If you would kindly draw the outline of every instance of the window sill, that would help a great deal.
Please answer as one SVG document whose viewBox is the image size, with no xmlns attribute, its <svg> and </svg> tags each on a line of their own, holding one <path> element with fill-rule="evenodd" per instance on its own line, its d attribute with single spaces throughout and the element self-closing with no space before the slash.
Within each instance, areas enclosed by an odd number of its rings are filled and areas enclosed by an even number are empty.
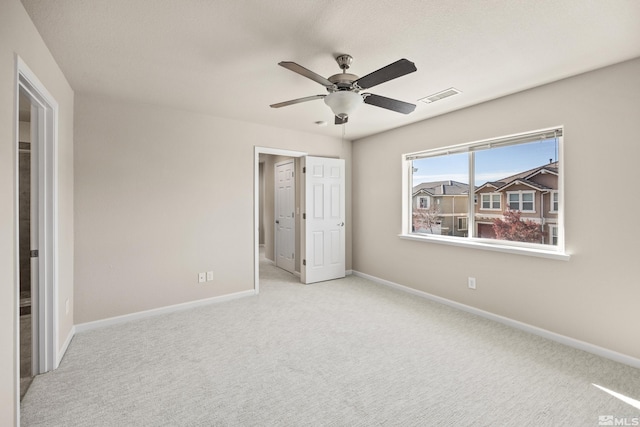
<svg viewBox="0 0 640 427">
<path fill-rule="evenodd" d="M 566 261 L 570 260 L 570 255 L 564 252 L 524 247 L 519 247 L 501 244 L 487 243 L 483 241 L 467 238 L 453 238 L 445 236 L 407 234 L 400 234 L 399 237 L 406 240 L 420 241 L 462 247 L 521 255 L 538 257 Z"/>
</svg>

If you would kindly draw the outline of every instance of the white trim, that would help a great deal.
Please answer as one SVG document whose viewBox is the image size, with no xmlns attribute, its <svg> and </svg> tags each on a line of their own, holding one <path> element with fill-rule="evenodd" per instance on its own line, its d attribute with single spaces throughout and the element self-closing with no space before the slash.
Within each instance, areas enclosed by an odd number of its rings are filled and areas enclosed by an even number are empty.
<svg viewBox="0 0 640 427">
<path fill-rule="evenodd" d="M 430 209 L 431 205 L 431 200 L 430 202 L 431 197 L 427 195 L 420 195 L 416 196 L 416 204 L 415 209 Z M 422 199 L 426 199 L 426 207 L 422 207 L 421 204 Z"/>
<path fill-rule="evenodd" d="M 438 296 L 376 277 L 363 273 L 357 271 L 353 271 L 353 275 L 364 278 L 373 282 L 389 287 L 463 311 L 536 335 L 564 345 L 603 357 L 636 368 L 640 368 L 640 359 L 576 339 L 506 317 L 499 315 Z"/>
<path fill-rule="evenodd" d="M 530 190 L 517 190 L 515 191 L 507 191 L 506 194 L 507 195 L 506 199 L 506 208 L 510 210 L 516 210 L 525 213 L 536 213 L 536 206 L 535 201 L 536 197 L 536 191 Z M 534 209 L 530 210 L 526 210 L 522 208 L 525 202 L 523 199 L 523 195 L 530 194 L 532 195 L 532 201 L 526 203 L 532 203 Z M 517 194 L 518 196 L 518 205 L 519 205 L 518 209 L 512 209 L 511 204 L 510 195 Z"/>
<path fill-rule="evenodd" d="M 38 157 L 38 201 L 40 213 L 38 229 L 38 248 L 40 252 L 38 274 L 39 287 L 36 297 L 31 300 L 36 302 L 36 312 L 34 317 L 39 325 L 38 349 L 39 355 L 38 359 L 37 374 L 44 373 L 57 368 L 58 334 L 58 262 L 57 258 L 58 224 L 57 213 L 58 209 L 57 154 L 57 127 L 58 105 L 55 100 L 21 58 L 17 56 L 17 92 L 24 91 L 32 103 L 37 104 L 39 113 L 30 120 L 39 120 L 37 139 L 31 142 L 32 150 Z"/>
<path fill-rule="evenodd" d="M 564 134 L 564 130 L 562 126 L 554 126 L 556 127 L 547 128 L 534 131 L 508 135 L 503 137 L 491 138 L 470 142 L 438 148 L 403 154 L 402 156 L 403 160 L 410 161 L 415 160 L 420 158 L 461 153 L 482 149 L 493 148 L 508 145 L 514 145 L 543 139 L 556 138 L 561 138 Z"/>
<path fill-rule="evenodd" d="M 546 165 L 544 166 L 543 166 L 537 171 L 521 179 L 523 179 L 528 180 L 533 177 L 539 174 L 551 174 L 556 176 L 560 175 L 558 173 L 551 171 L 548 169 L 546 169 Z M 552 163 L 556 163 L 558 162 L 554 162 Z"/>
<path fill-rule="evenodd" d="M 557 190 L 552 190 L 550 193 L 550 208 L 549 213 L 553 213 L 557 214 L 559 210 L 559 209 L 558 209 L 554 209 L 554 203 L 556 204 L 557 204 L 559 208 L 559 202 L 560 200 L 559 195 L 559 191 Z M 555 196 L 557 196 L 557 200 L 554 202 L 554 195 Z"/>
<path fill-rule="evenodd" d="M 68 335 L 58 353 L 56 362 L 56 366 L 59 366 L 76 332 L 76 327 L 74 326 L 73 325 Z"/>
<path fill-rule="evenodd" d="M 15 310 L 14 314 L 13 349 L 13 367 L 14 377 L 13 390 L 14 400 L 13 419 L 16 426 L 20 426 L 21 422 L 20 417 L 20 313 L 20 273 L 19 256 L 15 256 L 14 269 L 14 280 L 13 284 L 14 298 L 13 309 Z M 14 254 L 19 254 L 19 191 L 17 191 L 17 186 L 19 182 L 19 119 L 19 82 L 20 70 L 19 66 L 21 59 L 16 55 L 16 65 L 14 78 L 15 84 L 15 98 L 14 102 L 15 122 L 14 133 L 13 138 L 15 150 L 14 159 L 14 194 Z"/>
<path fill-rule="evenodd" d="M 214 304 L 225 302 L 245 297 L 253 296 L 257 294 L 256 290 L 248 290 L 230 294 L 178 304 L 123 315 L 75 325 L 75 333 L 79 333 L 87 331 L 128 322 L 147 318 L 163 314 L 167 314 L 194 308 Z"/>
<path fill-rule="evenodd" d="M 447 245 L 500 252 L 521 255 L 525 255 L 544 258 L 568 261 L 571 255 L 560 251 L 555 245 L 548 245 L 552 250 L 541 249 L 531 246 L 532 247 L 523 246 L 524 242 L 520 242 L 516 245 L 507 245 L 508 241 L 500 241 L 492 239 L 490 243 L 483 240 L 490 240 L 488 239 L 462 238 L 458 237 L 434 235 L 402 234 L 397 236 L 402 239 L 426 242 L 430 242 Z M 492 243 L 495 241 L 501 243 Z"/>
<path fill-rule="evenodd" d="M 502 209 L 502 194 L 498 192 L 492 192 L 488 193 L 476 193 L 476 194 L 481 196 L 480 199 L 480 205 L 479 210 L 486 211 L 501 211 Z M 484 208 L 483 200 L 482 200 L 485 195 L 489 197 L 489 208 Z M 498 199 L 499 207 L 494 209 L 493 204 L 493 198 L 494 196 L 498 196 L 499 200 Z"/>
<path fill-rule="evenodd" d="M 557 241 L 559 240 L 558 234 L 559 230 L 559 228 L 557 224 L 550 223 L 549 225 L 548 223 L 549 231 L 549 240 L 550 244 L 554 246 L 557 246 L 557 242 L 555 245 L 553 243 L 553 237 L 554 237 L 553 233 L 554 229 L 556 231 L 555 236 Z"/>
<path fill-rule="evenodd" d="M 457 230 L 460 231 L 467 231 L 468 229 L 468 219 L 469 217 L 465 215 L 466 216 L 458 216 L 456 217 L 457 223 Z M 461 220 L 464 220 L 465 224 L 465 225 L 463 228 L 461 225 Z"/>
<path fill-rule="evenodd" d="M 254 221 L 254 290 L 256 294 L 259 293 L 259 218 L 259 165 L 260 161 L 259 158 L 260 154 L 278 155 L 292 157 L 302 157 L 307 155 L 308 153 L 267 147 L 254 146 Z"/>
<path fill-rule="evenodd" d="M 38 249 L 41 253 L 38 271 L 38 290 L 31 300 L 36 302 L 32 308 L 33 319 L 39 324 L 37 343 L 37 374 L 57 369 L 59 363 L 58 332 L 59 328 L 58 307 L 58 235 L 58 117 L 59 104 L 19 55 L 15 55 L 14 81 L 15 95 L 15 126 L 14 130 L 15 154 L 14 180 L 15 184 L 14 200 L 15 206 L 14 240 L 15 253 L 19 253 L 19 194 L 17 190 L 19 169 L 18 165 L 19 141 L 19 101 L 21 90 L 25 93 L 33 105 L 37 106 L 38 113 L 31 121 L 38 120 L 38 137 L 31 141 L 32 152 L 38 156 L 38 202 L 40 213 L 38 235 L 39 240 Z M 14 366 L 15 378 L 14 387 L 16 423 L 20 425 L 20 355 L 19 344 L 20 340 L 19 301 L 19 257 L 16 257 L 14 266 L 15 316 Z"/>
</svg>

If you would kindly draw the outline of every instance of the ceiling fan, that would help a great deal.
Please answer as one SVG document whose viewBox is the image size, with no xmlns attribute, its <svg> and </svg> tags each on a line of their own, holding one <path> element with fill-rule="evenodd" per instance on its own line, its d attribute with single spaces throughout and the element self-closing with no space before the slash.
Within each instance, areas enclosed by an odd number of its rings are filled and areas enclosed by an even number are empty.
<svg viewBox="0 0 640 427">
<path fill-rule="evenodd" d="M 343 124 L 347 122 L 349 117 L 363 102 L 367 104 L 406 114 L 414 112 L 416 105 L 370 93 L 360 93 L 361 91 L 413 72 L 418 71 L 414 63 L 405 59 L 401 59 L 362 77 L 357 76 L 346 72 L 353 60 L 351 55 L 337 55 L 336 60 L 343 72 L 325 78 L 314 72 L 309 70 L 294 62 L 282 61 L 277 64 L 310 79 L 324 86 L 329 93 L 327 94 L 309 96 L 270 105 L 274 109 L 303 102 L 321 99 L 330 107 L 335 116 L 335 124 Z"/>
</svg>

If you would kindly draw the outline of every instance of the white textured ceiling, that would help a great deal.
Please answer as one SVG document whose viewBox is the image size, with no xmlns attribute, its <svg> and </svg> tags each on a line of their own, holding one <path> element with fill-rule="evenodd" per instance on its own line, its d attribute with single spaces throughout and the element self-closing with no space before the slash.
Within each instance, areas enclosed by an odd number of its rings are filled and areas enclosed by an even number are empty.
<svg viewBox="0 0 640 427">
<path fill-rule="evenodd" d="M 326 77 L 341 72 L 333 57 L 346 52 L 355 58 L 349 72 L 363 76 L 403 57 L 415 62 L 418 71 L 368 90 L 373 93 L 414 103 L 420 98 L 453 86 L 463 93 L 430 105 L 420 103 L 410 116 L 363 104 L 346 125 L 346 138 L 356 139 L 597 68 L 640 56 L 640 0 L 273 0 L 21 0 L 76 93 L 97 93 L 118 99 L 165 106 L 292 129 L 337 136 L 342 134 L 341 126 L 334 126 L 332 112 L 320 99 L 273 110 L 269 104 L 327 92 L 321 85 L 276 65 L 281 60 L 293 61 Z M 331 124 L 319 128 L 313 122 L 323 120 Z"/>
</svg>

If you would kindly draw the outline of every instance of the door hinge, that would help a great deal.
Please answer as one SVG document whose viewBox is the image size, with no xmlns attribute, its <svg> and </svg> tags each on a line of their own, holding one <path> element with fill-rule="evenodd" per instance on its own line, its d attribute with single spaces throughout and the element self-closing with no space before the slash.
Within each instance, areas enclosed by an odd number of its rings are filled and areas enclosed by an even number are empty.
<svg viewBox="0 0 640 427">
<path fill-rule="evenodd" d="M 305 267 L 306 265 L 306 259 L 303 259 L 302 263 Z"/>
<path fill-rule="evenodd" d="M 292 212 L 292 218 L 295 218 L 295 212 Z"/>
<path fill-rule="evenodd" d="M 39 251 L 37 250 L 31 250 L 30 252 L 30 256 L 31 258 L 35 258 L 39 257 Z"/>
<path fill-rule="evenodd" d="M 306 220 L 306 213 L 303 213 L 303 219 Z"/>
<path fill-rule="evenodd" d="M 306 167 L 303 167 L 303 173 L 306 173 Z"/>
</svg>

